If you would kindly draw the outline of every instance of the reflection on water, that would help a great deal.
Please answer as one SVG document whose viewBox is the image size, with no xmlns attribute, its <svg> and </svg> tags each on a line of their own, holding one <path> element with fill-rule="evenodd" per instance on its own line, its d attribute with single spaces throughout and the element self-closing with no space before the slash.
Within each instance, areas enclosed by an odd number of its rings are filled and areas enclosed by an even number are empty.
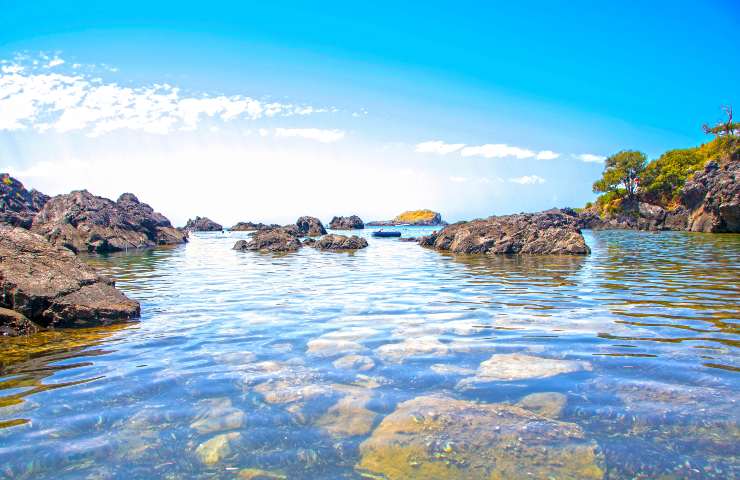
<svg viewBox="0 0 740 480">
<path fill-rule="evenodd" d="M 594 253 L 587 257 L 492 257 L 445 255 L 391 239 L 369 239 L 370 247 L 352 254 L 306 250 L 282 256 L 235 252 L 229 248 L 247 234 L 197 234 L 187 246 L 86 259 L 115 278 L 120 287 L 143 304 L 141 323 L 71 332 L 45 332 L 29 338 L 0 340 L 0 477 L 15 478 L 347 478 L 399 478 L 389 466 L 375 461 L 366 449 L 389 447 L 388 455 L 402 455 L 381 437 L 410 405 L 441 401 L 441 397 L 482 402 L 491 408 L 467 408 L 449 413 L 504 411 L 520 419 L 506 428 L 519 428 L 524 414 L 513 403 L 552 420 L 552 445 L 542 444 L 521 426 L 517 455 L 499 459 L 499 466 L 515 457 L 525 471 L 532 459 L 522 454 L 563 444 L 557 432 L 576 431 L 597 448 L 572 469 L 567 457 L 558 472 L 586 472 L 596 478 L 734 478 L 740 475 L 740 415 L 737 408 L 740 301 L 740 236 L 611 231 L 585 233 Z M 427 413 L 411 416 L 422 432 L 436 432 L 423 455 L 406 460 L 403 476 L 423 478 L 420 472 L 465 471 L 469 478 L 488 477 L 468 468 L 494 468 L 467 446 L 450 443 L 447 430 L 428 427 Z M 462 417 L 482 429 L 489 442 L 505 442 L 485 427 L 491 419 Z M 405 236 L 422 234 L 426 229 L 406 229 Z"/>
</svg>

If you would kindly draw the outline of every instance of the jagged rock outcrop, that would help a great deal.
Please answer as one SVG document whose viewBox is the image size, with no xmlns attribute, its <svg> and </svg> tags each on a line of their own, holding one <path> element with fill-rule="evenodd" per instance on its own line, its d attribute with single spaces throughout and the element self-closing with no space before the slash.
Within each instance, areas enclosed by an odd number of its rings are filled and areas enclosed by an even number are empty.
<svg viewBox="0 0 740 480">
<path fill-rule="evenodd" d="M 38 332 L 41 328 L 30 320 L 24 315 L 16 311 L 5 308 L 0 308 L 0 336 L 21 336 L 30 335 Z"/>
<path fill-rule="evenodd" d="M 30 228 L 34 217 L 43 206 L 48 201 L 49 197 L 34 189 L 28 191 L 21 182 L 5 173 L 0 174 L 0 223 L 26 228 Z"/>
<path fill-rule="evenodd" d="M 273 228 L 275 229 L 264 230 L 255 232 L 250 240 L 240 240 L 236 242 L 233 248 L 234 250 L 243 251 L 280 252 L 294 252 L 301 248 L 302 244 L 295 232 L 285 228 Z"/>
<path fill-rule="evenodd" d="M 222 225 L 206 217 L 195 216 L 195 219 L 189 219 L 186 223 L 184 230 L 189 231 L 199 232 L 222 231 L 223 229 Z"/>
<path fill-rule="evenodd" d="M 249 222 L 239 222 L 230 228 L 231 231 L 251 231 L 264 230 L 276 228 L 279 228 L 280 226 L 276 224 L 269 224 Z"/>
<path fill-rule="evenodd" d="M 321 250 L 355 250 L 365 248 L 368 246 L 367 240 L 358 236 L 354 235 L 350 237 L 342 235 L 330 234 L 324 236 L 312 243 L 312 246 Z"/>
<path fill-rule="evenodd" d="M 713 161 L 708 163 L 702 172 L 695 174 L 684 186 L 681 198 L 683 204 L 689 211 L 687 229 L 691 231 L 722 233 L 731 232 L 736 233 L 740 232 L 740 185 L 737 180 L 740 175 L 740 159 L 735 159 L 721 163 Z"/>
<path fill-rule="evenodd" d="M 66 247 L 76 252 L 89 252 L 102 253 L 169 244 L 178 244 L 187 241 L 187 233 L 174 228 L 165 216 L 156 212 L 148 205 L 140 202 L 136 196 L 130 193 L 123 193 L 116 202 L 105 198 L 96 196 L 84 190 L 50 198 L 34 218 L 31 230 L 43 236 L 53 244 Z"/>
<path fill-rule="evenodd" d="M 325 235 L 327 232 L 322 223 L 318 218 L 309 216 L 301 216 L 296 222 L 296 226 L 297 226 L 301 236 L 316 236 Z"/>
<path fill-rule="evenodd" d="M 403 212 L 394 218 L 393 220 L 377 221 L 368 222 L 366 226 L 393 226 L 404 225 L 427 226 L 434 226 L 447 225 L 447 223 L 443 221 L 440 213 L 427 209 L 423 210 L 416 210 Z"/>
<path fill-rule="evenodd" d="M 343 230 L 364 229 L 364 223 L 360 217 L 356 215 L 352 215 L 347 217 L 343 216 L 334 216 L 329 224 L 329 229 L 338 230 Z"/>
<path fill-rule="evenodd" d="M 60 246 L 53 245 L 40 236 L 24 229 L 0 225 L 0 307 L 13 310 L 40 327 L 88 327 L 130 320 L 138 317 L 140 312 L 139 303 L 126 297 L 123 293 L 116 289 L 113 281 L 99 274 L 91 267 L 78 260 L 72 251 Z M 23 317 L 15 317 L 23 322 Z"/>
<path fill-rule="evenodd" d="M 571 210 L 552 210 L 547 212 L 501 216 L 493 216 L 488 218 L 453 224 L 422 239 L 421 245 L 439 250 L 456 253 L 479 254 L 586 254 L 591 253 L 578 227 L 578 216 Z"/>
</svg>

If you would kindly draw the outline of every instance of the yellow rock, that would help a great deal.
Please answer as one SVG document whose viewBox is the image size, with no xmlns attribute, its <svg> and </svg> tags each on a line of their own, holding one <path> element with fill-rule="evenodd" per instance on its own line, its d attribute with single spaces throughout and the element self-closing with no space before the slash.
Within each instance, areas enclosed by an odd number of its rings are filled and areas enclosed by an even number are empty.
<svg viewBox="0 0 740 480">
<path fill-rule="evenodd" d="M 198 446 L 195 452 L 200 461 L 204 464 L 209 465 L 216 464 L 231 454 L 231 444 L 241 439 L 241 434 L 237 432 L 230 432 L 232 433 L 221 434 L 214 437 Z"/>
<path fill-rule="evenodd" d="M 274 472 L 253 468 L 246 469 L 242 469 L 239 473 L 238 478 L 241 480 L 286 480 L 287 478 L 285 475 Z"/>
</svg>

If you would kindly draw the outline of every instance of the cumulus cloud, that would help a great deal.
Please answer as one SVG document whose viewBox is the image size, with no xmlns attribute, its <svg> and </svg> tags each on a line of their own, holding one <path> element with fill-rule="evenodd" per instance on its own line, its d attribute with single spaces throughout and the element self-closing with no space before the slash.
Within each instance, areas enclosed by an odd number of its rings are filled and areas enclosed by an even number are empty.
<svg viewBox="0 0 740 480">
<path fill-rule="evenodd" d="M 296 137 L 326 143 L 331 143 L 336 142 L 344 138 L 346 132 L 336 129 L 303 128 L 302 128 L 275 128 L 275 137 Z"/>
<path fill-rule="evenodd" d="M 551 160 L 556 159 L 561 156 L 560 155 L 559 153 L 554 152 L 550 150 L 544 150 L 537 153 L 536 158 L 539 160 Z"/>
<path fill-rule="evenodd" d="M 536 175 L 531 175 L 527 176 L 524 176 L 512 178 L 509 179 L 509 182 L 515 183 L 523 185 L 534 185 L 541 184 L 545 183 L 545 179 Z"/>
<path fill-rule="evenodd" d="M 140 86 L 123 86 L 113 82 L 107 82 L 88 73 L 81 73 L 78 68 L 59 70 L 64 60 L 56 56 L 52 58 L 46 57 L 46 63 L 40 66 L 38 60 L 24 66 L 20 61 L 11 62 L 5 61 L 0 68 L 0 130 L 18 130 L 33 129 L 41 132 L 51 130 L 60 132 L 83 131 L 93 137 L 121 129 L 134 130 L 157 134 L 164 134 L 179 130 L 195 130 L 206 117 L 226 122 L 241 119 L 255 120 L 266 117 L 305 115 L 332 111 L 336 109 L 263 101 L 242 95 L 185 95 L 176 87 L 165 83 Z"/>
<path fill-rule="evenodd" d="M 574 157 L 580 160 L 585 162 L 596 163 L 603 163 L 607 157 L 598 155 L 587 153 L 582 154 L 574 155 Z"/>
<path fill-rule="evenodd" d="M 434 154 L 443 155 L 455 152 L 463 148 L 466 144 L 449 144 L 438 140 L 433 141 L 429 141 L 420 143 L 416 145 L 415 151 L 419 153 L 430 153 Z"/>
</svg>

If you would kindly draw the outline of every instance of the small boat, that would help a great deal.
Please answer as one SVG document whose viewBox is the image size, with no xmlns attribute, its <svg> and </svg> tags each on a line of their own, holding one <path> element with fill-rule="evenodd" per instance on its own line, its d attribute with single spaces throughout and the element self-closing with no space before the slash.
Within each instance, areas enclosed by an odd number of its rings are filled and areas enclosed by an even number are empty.
<svg viewBox="0 0 740 480">
<path fill-rule="evenodd" d="M 380 231 L 373 232 L 372 235 L 374 237 L 386 238 L 391 237 L 399 237 L 401 236 L 401 232 L 395 231 L 388 231 L 378 230 Z"/>
</svg>

